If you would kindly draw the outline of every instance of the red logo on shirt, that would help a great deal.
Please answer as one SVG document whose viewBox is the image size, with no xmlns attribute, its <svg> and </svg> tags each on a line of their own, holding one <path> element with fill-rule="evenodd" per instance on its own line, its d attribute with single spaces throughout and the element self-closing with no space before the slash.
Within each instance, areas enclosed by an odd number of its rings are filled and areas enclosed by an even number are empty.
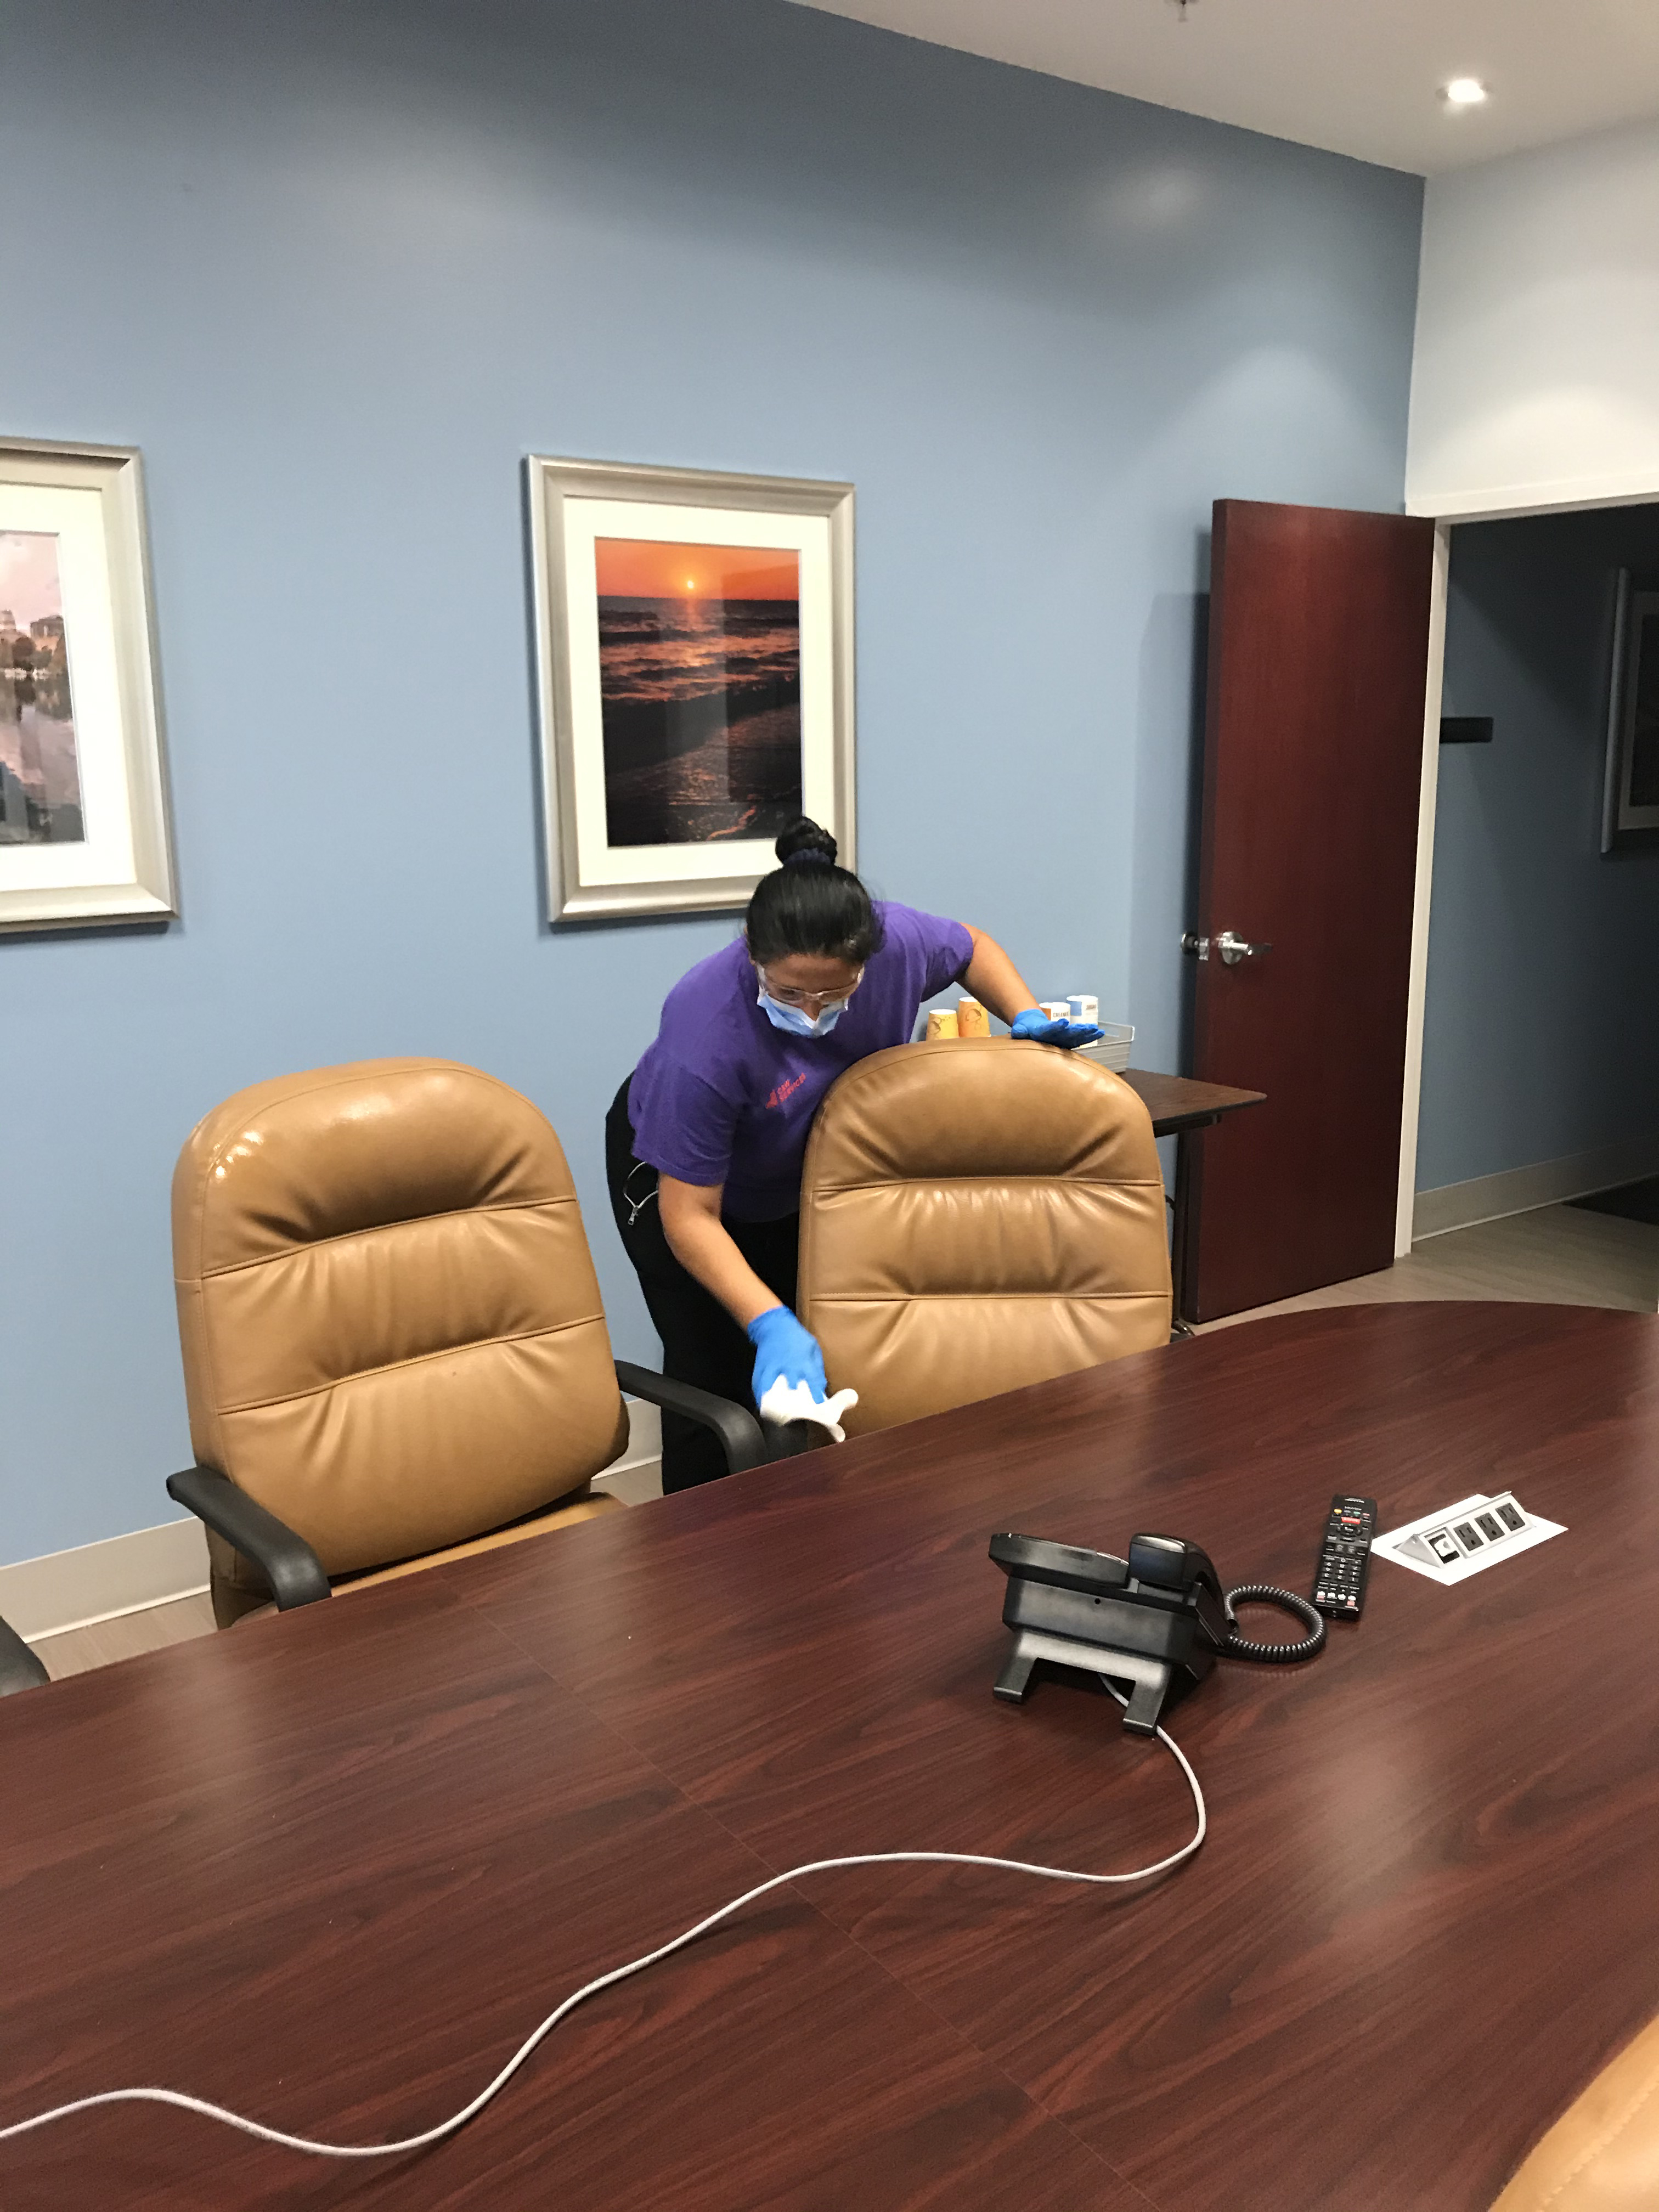
<svg viewBox="0 0 1659 2212">
<path fill-rule="evenodd" d="M 807 1081 L 806 1073 L 803 1072 L 775 1087 L 765 1103 L 769 1109 L 781 1108 L 790 1097 Z"/>
</svg>

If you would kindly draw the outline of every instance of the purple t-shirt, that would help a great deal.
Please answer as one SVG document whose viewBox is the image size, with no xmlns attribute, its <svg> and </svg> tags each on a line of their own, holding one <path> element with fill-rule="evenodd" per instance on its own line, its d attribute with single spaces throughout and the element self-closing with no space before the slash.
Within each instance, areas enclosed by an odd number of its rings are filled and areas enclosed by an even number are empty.
<svg viewBox="0 0 1659 2212">
<path fill-rule="evenodd" d="M 885 937 L 835 1029 L 826 1037 L 811 1038 L 779 1030 L 758 1005 L 757 975 L 741 939 L 697 964 L 669 992 L 657 1038 L 641 1057 L 630 1084 L 629 1106 L 636 1156 L 678 1180 L 697 1186 L 725 1185 L 722 1212 L 738 1220 L 779 1218 L 798 1210 L 804 1153 L 810 1128 L 825 1091 L 848 1067 L 876 1051 L 909 1042 L 921 1004 L 963 974 L 973 945 L 964 926 L 890 902 L 878 902 Z"/>
</svg>

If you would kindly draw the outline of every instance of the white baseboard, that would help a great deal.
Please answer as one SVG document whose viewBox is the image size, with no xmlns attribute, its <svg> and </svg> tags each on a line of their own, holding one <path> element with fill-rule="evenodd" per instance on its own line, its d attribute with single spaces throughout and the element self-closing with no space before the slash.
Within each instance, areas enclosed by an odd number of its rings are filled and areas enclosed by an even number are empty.
<svg viewBox="0 0 1659 2212">
<path fill-rule="evenodd" d="M 208 1586 L 208 1565 L 203 1526 L 192 1516 L 35 1559 L 0 1565 L 0 1614 L 24 1639 L 33 1641 L 204 1591 Z M 657 1407 L 629 1399 L 629 1443 L 623 1455 L 595 1479 L 595 1485 L 635 1504 L 660 1495 L 660 1422 Z"/>
<path fill-rule="evenodd" d="M 1413 1235 L 1414 1242 L 1620 1186 L 1659 1175 L 1659 1133 L 1454 1184 L 1417 1192 L 1413 1208 Z"/>
<path fill-rule="evenodd" d="M 0 1614 L 25 1638 L 32 1641 L 203 1591 L 208 1587 L 208 1564 L 203 1524 L 189 1517 L 35 1559 L 0 1566 Z"/>
</svg>

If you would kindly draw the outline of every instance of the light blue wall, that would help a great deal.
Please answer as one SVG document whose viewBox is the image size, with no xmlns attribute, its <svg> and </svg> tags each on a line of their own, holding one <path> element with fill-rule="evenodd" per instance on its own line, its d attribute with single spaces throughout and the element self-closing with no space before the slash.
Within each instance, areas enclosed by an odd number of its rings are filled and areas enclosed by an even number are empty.
<svg viewBox="0 0 1659 2212">
<path fill-rule="evenodd" d="M 1399 508 L 1420 203 L 1417 180 L 904 40 L 775 0 L 9 0 L 0 76 L 8 286 L 0 424 L 9 434 L 137 444 L 146 459 L 185 917 L 168 933 L 1 943 L 6 1198 L 0 1206 L 0 1558 L 21 1558 L 167 1518 L 161 1477 L 187 1454 L 168 1273 L 167 1177 L 185 1132 L 219 1097 L 275 1071 L 382 1053 L 453 1054 L 519 1085 L 549 1112 L 574 1158 L 618 1346 L 647 1357 L 652 1340 L 602 1200 L 599 1121 L 676 975 L 728 935 L 727 919 L 550 933 L 538 922 L 520 459 L 529 450 L 854 479 L 858 488 L 860 856 L 877 889 L 977 921 L 1006 939 L 1043 995 L 1084 987 L 1141 1027 L 1148 1065 L 1177 1053 L 1196 619 L 1215 495 Z"/>
<path fill-rule="evenodd" d="M 1462 526 L 1453 533 L 1448 605 L 1444 712 L 1495 718 L 1493 743 L 1442 748 L 1437 794 L 1417 1187 L 1430 1189 L 1659 1133 L 1659 854 L 1601 857 L 1599 851 L 1615 581 L 1620 566 L 1659 586 L 1659 508 L 1648 507 Z"/>
</svg>

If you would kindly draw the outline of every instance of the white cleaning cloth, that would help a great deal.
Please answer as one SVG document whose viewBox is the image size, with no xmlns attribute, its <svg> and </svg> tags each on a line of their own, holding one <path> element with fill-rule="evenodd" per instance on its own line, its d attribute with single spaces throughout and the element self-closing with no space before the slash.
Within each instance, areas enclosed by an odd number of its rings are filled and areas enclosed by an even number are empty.
<svg viewBox="0 0 1659 2212">
<path fill-rule="evenodd" d="M 845 1432 L 840 1423 L 841 1414 L 858 1402 L 858 1393 L 852 1389 L 839 1390 L 826 1400 L 815 1399 L 807 1382 L 787 1383 L 781 1374 L 769 1386 L 758 1403 L 762 1419 L 780 1425 L 799 1419 L 809 1419 L 825 1428 L 835 1442 L 845 1441 Z"/>
</svg>

